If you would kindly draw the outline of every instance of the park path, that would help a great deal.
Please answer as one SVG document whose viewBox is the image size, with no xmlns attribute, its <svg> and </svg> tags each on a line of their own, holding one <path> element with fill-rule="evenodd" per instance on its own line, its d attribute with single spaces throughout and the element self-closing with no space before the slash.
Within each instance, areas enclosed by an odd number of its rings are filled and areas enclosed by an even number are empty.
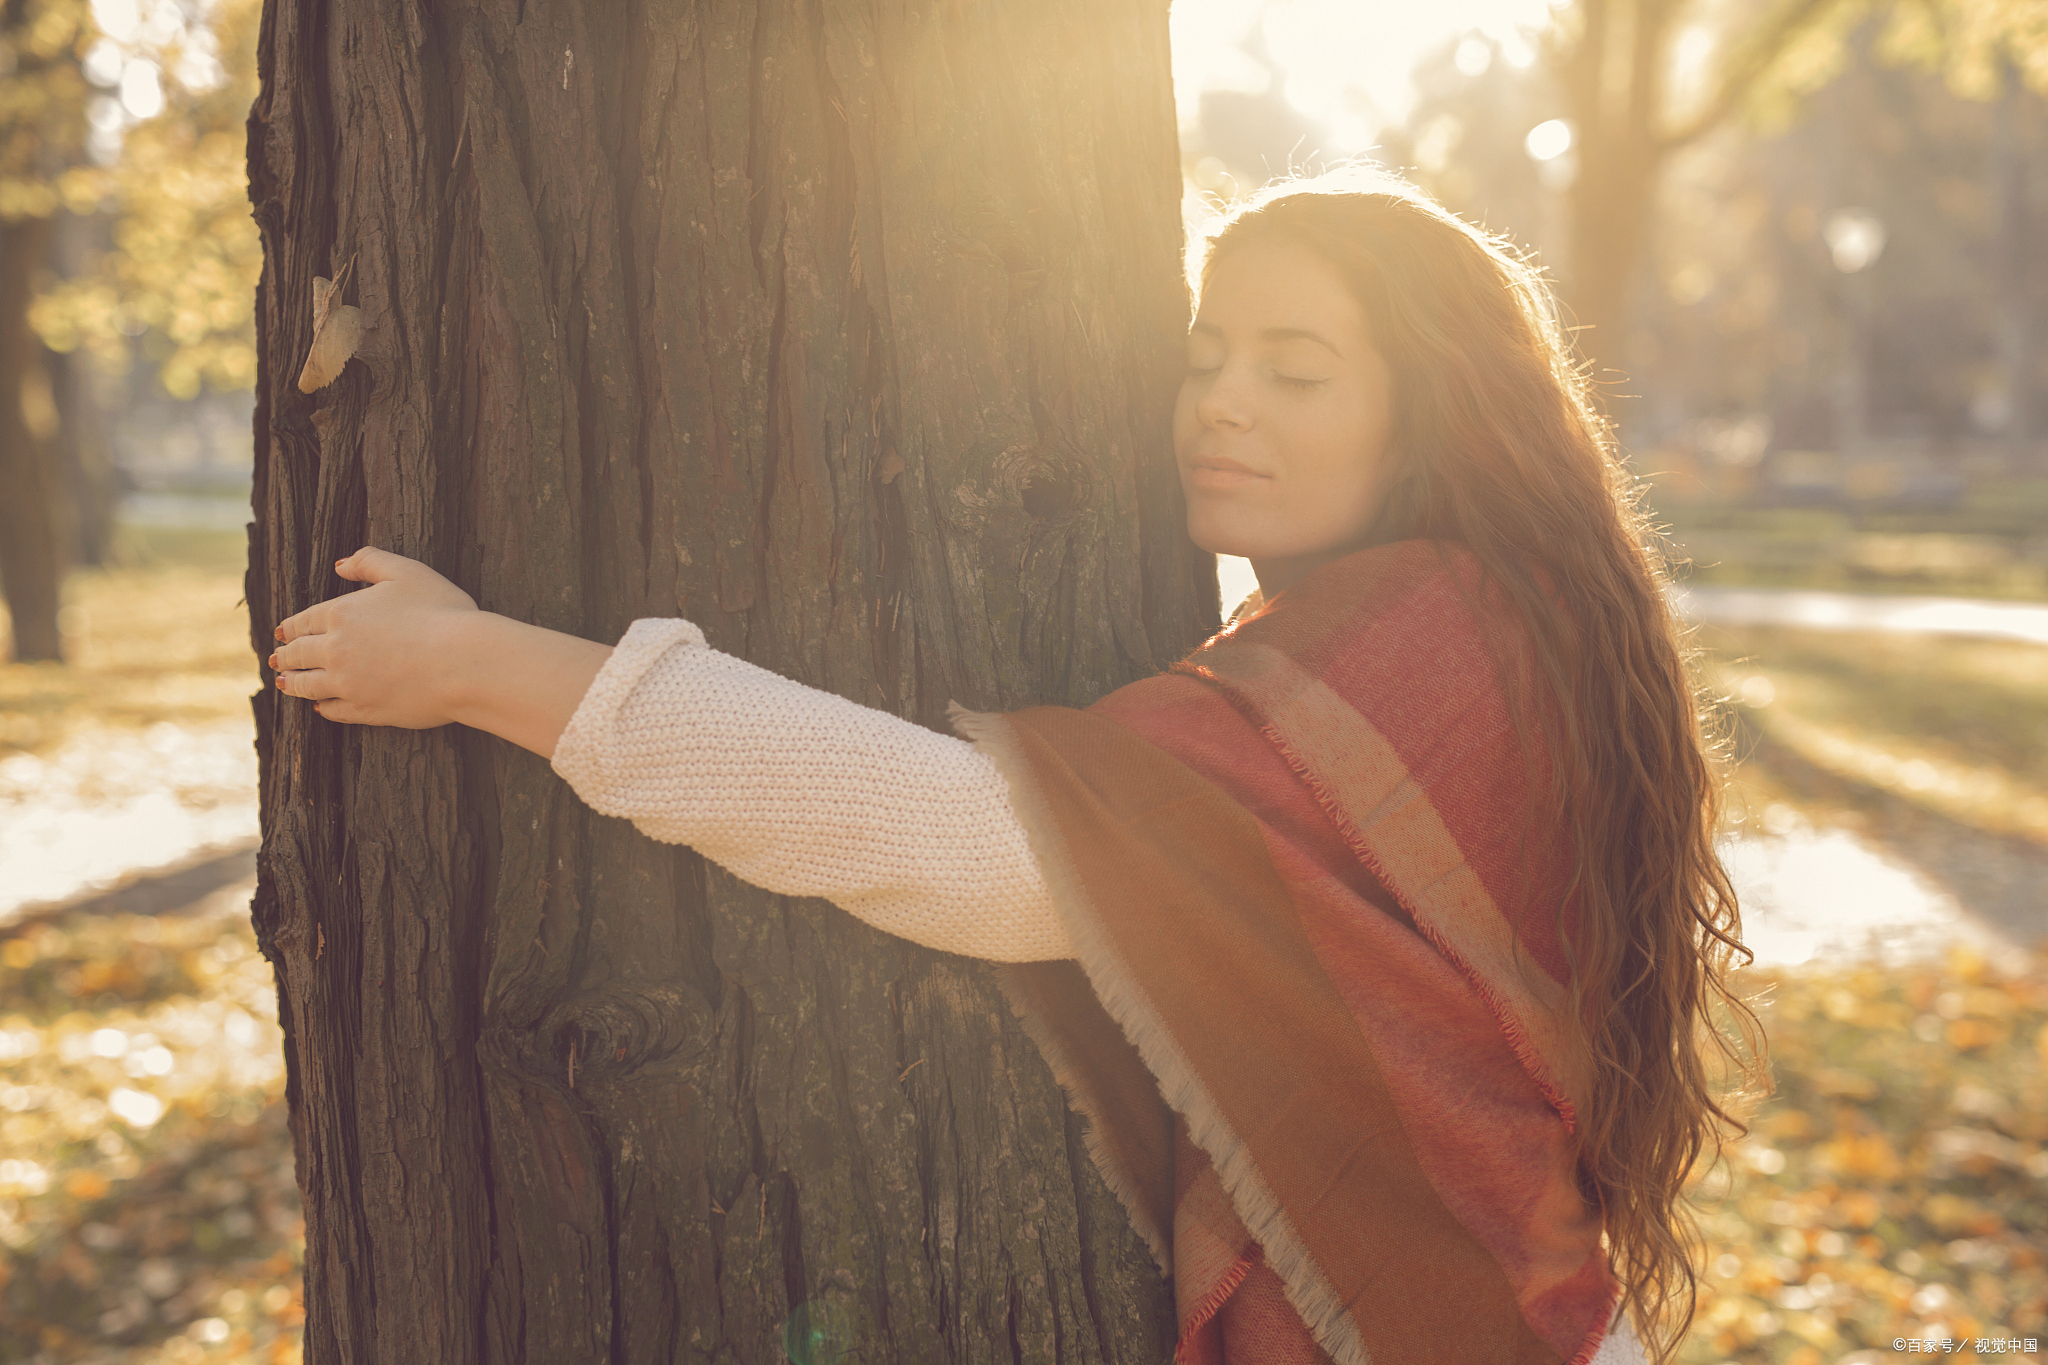
<svg viewBox="0 0 2048 1365">
<path fill-rule="evenodd" d="M 1785 626 L 1802 628 L 1915 633 L 2016 640 L 2048 646 L 2048 604 L 1940 597 L 1878 596 L 1814 590 L 1747 588 L 1701 585 L 1676 589 L 1672 597 L 1680 612 L 1690 619 L 1711 624 L 1735 626 Z"/>
<path fill-rule="evenodd" d="M 194 873 L 218 865 L 253 870 L 252 854 L 258 834 L 257 769 L 251 721 L 222 720 L 195 727 L 160 723 L 141 730 L 99 725 L 81 726 L 47 754 L 16 754 L 0 761 L 0 926 L 52 906 L 129 890 L 128 908 L 163 908 L 164 894 L 195 901 L 222 883 Z M 160 894 L 149 895 L 144 884 L 158 885 Z"/>
</svg>

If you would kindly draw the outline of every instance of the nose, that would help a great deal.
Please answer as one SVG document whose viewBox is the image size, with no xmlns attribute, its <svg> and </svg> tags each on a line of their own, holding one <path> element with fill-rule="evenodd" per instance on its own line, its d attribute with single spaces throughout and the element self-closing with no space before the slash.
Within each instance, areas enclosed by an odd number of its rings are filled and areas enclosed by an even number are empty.
<svg viewBox="0 0 2048 1365">
<path fill-rule="evenodd" d="M 1221 430 L 1244 430 L 1252 426 L 1253 414 L 1246 388 L 1234 365 L 1226 365 L 1212 377 L 1195 406 L 1197 419 L 1204 426 Z"/>
</svg>

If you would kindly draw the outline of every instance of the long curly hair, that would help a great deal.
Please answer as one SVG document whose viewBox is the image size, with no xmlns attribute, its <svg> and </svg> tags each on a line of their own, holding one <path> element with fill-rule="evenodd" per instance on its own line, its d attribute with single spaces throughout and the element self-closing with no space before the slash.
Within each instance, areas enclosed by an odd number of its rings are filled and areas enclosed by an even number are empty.
<svg viewBox="0 0 2048 1365">
<path fill-rule="evenodd" d="M 1367 544 L 1422 537 L 1462 542 L 1528 625 L 1539 692 L 1554 805 L 1573 846 L 1570 1026 L 1593 1063 L 1593 1084 L 1574 1131 L 1582 1188 L 1603 1212 L 1608 1254 L 1631 1317 L 1658 1365 L 1667 1361 L 1695 1315 L 1700 1235 L 1683 1190 L 1702 1155 L 1743 1131 L 1739 1101 L 1769 1089 L 1761 1024 L 1727 982 L 1737 957 L 1747 963 L 1736 896 L 1714 846 L 1721 791 L 1709 707 L 1694 686 L 1683 636 L 1665 594 L 1666 564 L 1541 276 L 1513 250 L 1390 175 L 1357 169 L 1271 187 L 1229 214 L 1194 258 L 1202 288 L 1230 253 L 1253 242 L 1290 244 L 1315 253 L 1349 284 L 1393 378 L 1394 411 L 1385 499 Z"/>
</svg>

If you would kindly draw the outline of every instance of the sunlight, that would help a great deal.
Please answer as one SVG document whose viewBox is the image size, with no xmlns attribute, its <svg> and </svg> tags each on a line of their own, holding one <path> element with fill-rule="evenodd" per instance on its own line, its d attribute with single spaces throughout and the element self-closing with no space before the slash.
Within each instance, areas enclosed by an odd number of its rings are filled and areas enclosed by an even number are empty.
<svg viewBox="0 0 2048 1365">
<path fill-rule="evenodd" d="M 1175 0 L 1170 19 L 1177 107 L 1184 130 L 1193 125 L 1204 91 L 1265 92 L 1269 77 L 1252 53 L 1262 48 L 1280 75 L 1288 104 L 1323 128 L 1329 142 L 1300 152 L 1345 155 L 1367 151 L 1383 127 L 1405 120 L 1418 98 L 1411 74 L 1419 61 L 1465 35 L 1481 35 L 1481 43 L 1460 45 L 1456 60 L 1467 75 L 1482 71 L 1496 53 L 1512 65 L 1525 66 L 1536 57 L 1527 35 L 1547 25 L 1553 9 L 1547 0 L 1448 0 L 1432 5 L 1359 4 L 1352 0 Z"/>
<path fill-rule="evenodd" d="M 1673 597 L 1681 612 L 1691 619 L 1722 624 L 1791 626 L 1804 629 L 1883 631 L 1983 637 L 2048 645 L 2048 608 L 2037 603 L 1810 591 L 1749 589 L 1694 584 L 1674 591 Z"/>
<path fill-rule="evenodd" d="M 1957 942 L 1969 943 L 1996 954 L 2012 954 L 2016 947 L 1966 913 L 1955 898 L 1913 867 L 1849 830 L 1816 828 L 1784 811 L 1783 831 L 1725 839 L 1719 850 L 1738 891 L 1744 915 L 1743 940 L 1757 955 L 1757 967 L 1795 967 L 1819 958 L 1837 966 L 1856 961 L 1876 961 L 1892 967 L 1937 960 Z"/>
<path fill-rule="evenodd" d="M 1718 46 L 1714 31 L 1705 24 L 1696 23 L 1686 27 L 1679 35 L 1671 50 L 1670 75 L 1670 93 L 1674 105 L 1681 109 L 1693 109 L 1707 98 L 1712 62 Z"/>
<path fill-rule="evenodd" d="M 1217 555 L 1220 611 L 1226 620 L 1239 604 L 1259 587 L 1258 580 L 1249 560 L 1238 556 Z"/>
</svg>

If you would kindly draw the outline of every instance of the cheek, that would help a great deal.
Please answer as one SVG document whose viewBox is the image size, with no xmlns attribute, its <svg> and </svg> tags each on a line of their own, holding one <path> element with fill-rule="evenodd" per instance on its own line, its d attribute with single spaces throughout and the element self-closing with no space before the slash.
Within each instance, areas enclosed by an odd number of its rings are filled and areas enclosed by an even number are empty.
<svg viewBox="0 0 2048 1365">
<path fill-rule="evenodd" d="M 1377 510 L 1380 492 L 1380 472 L 1384 462 L 1386 430 L 1382 415 L 1363 404 L 1339 413 L 1334 413 L 1296 433 L 1300 476 L 1290 491 L 1290 508 L 1305 532 L 1315 539 L 1341 543 L 1365 532 Z"/>
</svg>

